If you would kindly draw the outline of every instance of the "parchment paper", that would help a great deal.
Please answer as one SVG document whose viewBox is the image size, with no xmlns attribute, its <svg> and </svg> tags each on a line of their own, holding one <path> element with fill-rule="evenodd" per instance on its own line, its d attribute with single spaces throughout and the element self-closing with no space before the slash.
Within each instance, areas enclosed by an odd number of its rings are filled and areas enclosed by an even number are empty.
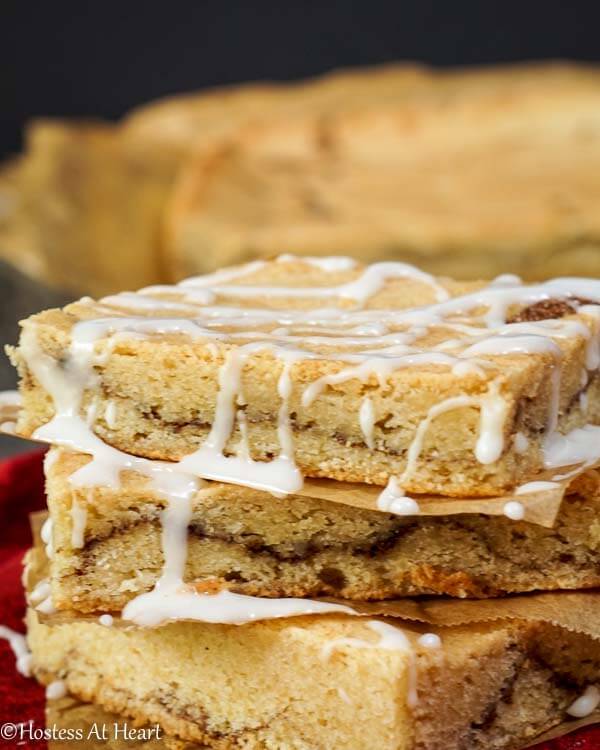
<svg viewBox="0 0 600 750">
<path fill-rule="evenodd" d="M 572 478 L 558 482 L 555 488 L 518 495 L 512 492 L 502 496 L 486 498 L 453 498 L 430 495 L 413 496 L 418 502 L 421 516 L 443 516 L 459 514 L 479 514 L 495 516 L 503 516 L 506 502 L 517 501 L 523 505 L 525 521 L 550 528 L 554 525 L 563 499 L 583 470 Z M 306 479 L 304 486 L 299 495 L 321 499 L 370 510 L 377 510 L 377 499 L 384 488 L 377 486 L 337 482 L 332 480 Z"/>
</svg>

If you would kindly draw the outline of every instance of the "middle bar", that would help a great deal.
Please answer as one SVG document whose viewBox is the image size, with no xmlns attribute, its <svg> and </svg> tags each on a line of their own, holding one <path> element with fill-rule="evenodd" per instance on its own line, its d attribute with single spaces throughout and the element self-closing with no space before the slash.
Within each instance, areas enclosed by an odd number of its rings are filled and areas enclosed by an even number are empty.
<svg viewBox="0 0 600 750">
<path fill-rule="evenodd" d="M 552 529 L 532 523 L 476 513 L 439 516 L 402 516 L 299 495 L 277 498 L 268 493 L 232 485 L 205 483 L 191 499 L 191 515 L 187 527 L 187 559 L 183 578 L 200 592 L 214 592 L 224 587 L 238 593 L 270 597 L 330 596 L 355 600 L 385 599 L 426 594 L 443 594 L 462 597 L 486 597 L 537 590 L 571 589 L 600 586 L 600 474 L 591 470 L 571 483 Z M 53 525 L 52 591 L 55 607 L 86 612 L 119 611 L 135 596 L 151 590 L 163 571 L 163 515 L 168 502 L 145 477 L 131 472 L 122 473 L 120 486 L 77 487 L 68 478 L 90 460 L 88 456 L 55 449 L 46 465 L 49 509 Z"/>
</svg>

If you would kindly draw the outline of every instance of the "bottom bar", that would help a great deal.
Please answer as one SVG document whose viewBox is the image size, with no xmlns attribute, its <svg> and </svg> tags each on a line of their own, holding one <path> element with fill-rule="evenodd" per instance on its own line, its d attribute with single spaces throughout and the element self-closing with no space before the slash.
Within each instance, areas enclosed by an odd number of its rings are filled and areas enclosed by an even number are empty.
<svg viewBox="0 0 600 750">
<path fill-rule="evenodd" d="M 96 704 L 82 702 L 67 693 L 63 698 L 46 700 L 46 726 L 49 733 L 47 750 L 206 750 L 207 746 L 178 740 L 166 734 L 160 725 L 143 725 L 133 724 L 129 718 L 107 711 Z M 525 747 L 535 750 L 542 750 L 541 743 L 545 743 L 587 728 L 592 734 L 572 736 L 570 747 L 578 747 L 582 741 L 589 744 L 591 736 L 597 736 L 598 730 L 591 726 L 600 719 L 597 711 L 592 715 L 577 721 L 571 720 L 562 723 L 534 739 L 535 749 L 529 741 Z"/>
<path fill-rule="evenodd" d="M 547 624 L 510 621 L 442 628 L 423 637 L 428 628 L 397 620 L 376 620 L 340 615 L 273 620 L 238 626 L 178 622 L 154 629 L 102 625 L 96 620 L 50 618 L 44 623 L 32 609 L 26 618 L 35 676 L 46 685 L 60 678 L 72 695 L 128 717 L 141 724 L 159 724 L 168 735 L 208 747 L 281 750 L 489 750 L 518 748 L 567 717 L 567 710 L 591 683 L 600 681 L 600 644 L 589 637 Z"/>
</svg>

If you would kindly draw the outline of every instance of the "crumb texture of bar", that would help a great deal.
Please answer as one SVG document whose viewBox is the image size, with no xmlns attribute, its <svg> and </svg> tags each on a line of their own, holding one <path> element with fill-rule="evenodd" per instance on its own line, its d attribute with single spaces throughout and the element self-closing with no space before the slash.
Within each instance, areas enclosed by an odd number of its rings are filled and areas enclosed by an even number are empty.
<svg viewBox="0 0 600 750">
<path fill-rule="evenodd" d="M 486 597 L 538 590 L 573 589 L 600 586 L 600 488 L 598 472 L 591 471 L 579 478 L 565 497 L 553 529 L 500 517 L 471 514 L 433 517 L 403 517 L 302 496 L 279 499 L 265 492 L 229 485 L 212 484 L 198 491 L 192 502 L 184 580 L 201 591 L 225 587 L 237 593 L 271 597 L 333 597 L 358 600 L 391 599 L 404 596 L 439 594 L 463 597 Z M 62 451 L 47 469 L 47 493 L 53 532 L 53 556 L 50 563 L 54 606 L 89 612 L 119 611 L 134 597 L 151 589 L 160 577 L 164 562 L 162 547 L 162 515 L 167 501 L 141 476 L 129 473 L 118 487 L 75 487 L 68 481 L 73 472 L 89 463 L 88 457 Z M 84 527 L 74 537 L 75 521 L 83 511 Z"/>
<path fill-rule="evenodd" d="M 488 285 L 436 279 L 404 264 L 375 264 L 366 268 L 348 258 L 297 259 L 284 256 L 274 261 L 255 263 L 181 283 L 108 297 L 96 303 L 88 299 L 26 320 L 19 347 L 10 355 L 20 371 L 24 408 L 17 428 L 22 435 L 64 441 L 67 422 L 85 421 L 101 440 L 127 453 L 154 459 L 178 460 L 181 467 L 206 478 L 245 483 L 249 466 L 262 472 L 262 486 L 288 492 L 300 486 L 302 475 L 385 485 L 394 476 L 404 491 L 453 495 L 493 495 L 533 478 L 543 467 L 545 439 L 600 421 L 600 399 L 597 354 L 599 283 L 591 280 L 560 280 L 526 287 L 510 277 Z M 528 316 L 530 307 L 550 297 L 570 301 Z"/>
<path fill-rule="evenodd" d="M 73 695 L 144 723 L 159 722 L 168 734 L 216 748 L 322 748 L 402 750 L 509 750 L 560 722 L 586 676 L 551 654 L 540 655 L 536 645 L 545 633 L 538 626 L 495 624 L 442 629 L 442 648 L 429 650 L 418 645 L 419 628 L 401 623 L 412 652 L 380 648 L 367 622 L 340 616 L 252 624 L 243 628 L 179 623 L 155 629 L 105 627 L 94 622 L 77 621 L 54 625 L 41 623 L 33 611 L 28 612 L 29 641 L 37 678 L 46 683 L 60 675 Z M 409 659 L 415 658 L 417 702 L 411 709 L 408 704 Z M 598 670 L 598 648 L 588 650 L 587 673 Z M 583 654 L 583 645 L 571 634 L 569 649 Z M 560 644 L 562 635 L 554 635 L 554 645 Z"/>
</svg>

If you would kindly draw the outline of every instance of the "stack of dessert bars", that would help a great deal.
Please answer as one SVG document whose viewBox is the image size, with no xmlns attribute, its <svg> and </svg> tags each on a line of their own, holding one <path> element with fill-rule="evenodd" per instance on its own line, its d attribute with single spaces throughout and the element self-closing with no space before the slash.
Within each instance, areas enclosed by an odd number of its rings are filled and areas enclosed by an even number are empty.
<svg viewBox="0 0 600 750">
<path fill-rule="evenodd" d="M 43 542 L 28 555 L 28 639 L 36 678 L 138 722 L 161 724 L 165 746 L 311 750 L 463 750 L 519 747 L 571 716 L 589 716 L 600 700 L 600 644 L 591 634 L 600 575 L 600 426 L 600 281 L 570 277 L 527 286 L 511 274 L 482 283 L 435 278 L 403 263 L 379 263 L 366 267 L 344 257 L 304 258 L 281 255 L 168 286 L 157 286 L 43 312 L 23 322 L 19 345 L 8 353 L 21 374 L 18 434 L 51 444 L 45 460 L 49 517 L 42 530 Z"/>
</svg>

